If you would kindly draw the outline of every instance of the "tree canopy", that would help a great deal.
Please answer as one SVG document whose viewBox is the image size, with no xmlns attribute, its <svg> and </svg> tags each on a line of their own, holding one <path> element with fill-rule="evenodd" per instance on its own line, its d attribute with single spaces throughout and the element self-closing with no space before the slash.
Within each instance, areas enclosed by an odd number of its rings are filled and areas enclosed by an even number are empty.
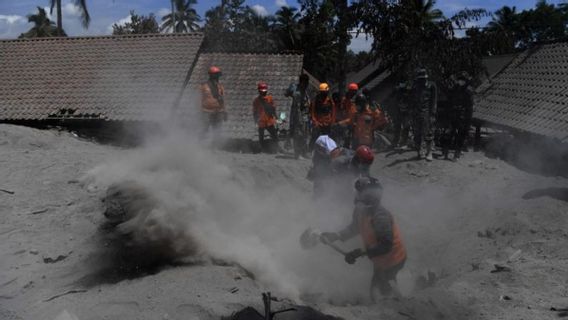
<svg viewBox="0 0 568 320">
<path fill-rule="evenodd" d="M 27 16 L 28 22 L 33 23 L 33 27 L 28 31 L 26 33 L 22 33 L 19 38 L 50 37 L 58 36 L 58 31 L 56 26 L 54 22 L 49 19 L 46 12 L 44 8 L 40 7 L 37 7 L 38 12 L 35 14 L 31 14 Z M 65 36 L 64 30 L 61 35 Z"/>
<path fill-rule="evenodd" d="M 202 20 L 193 6 L 198 2 L 195 0 L 173 0 L 173 4 L 174 12 L 166 15 L 162 18 L 163 23 L 162 26 L 162 30 L 169 30 L 176 33 L 182 33 L 198 31 L 200 27 L 198 23 Z"/>
<path fill-rule="evenodd" d="M 91 19 L 87 6 L 86 0 L 72 0 L 71 3 L 80 10 L 81 20 L 84 28 L 88 28 Z M 53 14 L 53 9 L 56 8 L 57 18 L 57 29 L 60 36 L 64 35 L 63 34 L 62 19 L 62 0 L 50 0 L 50 14 Z"/>
<path fill-rule="evenodd" d="M 113 29 L 113 35 L 139 34 L 156 33 L 160 33 L 160 27 L 153 13 L 151 13 L 147 16 L 136 14 L 133 10 L 130 13 L 130 21 L 120 25 L 115 23 L 112 27 Z"/>
<path fill-rule="evenodd" d="M 516 7 L 505 6 L 495 12 L 492 21 L 490 21 L 485 29 L 478 29 L 468 30 L 468 36 L 475 40 L 477 46 L 482 49 L 482 53 L 486 55 L 490 55 L 512 53 L 529 48 L 533 43 L 553 41 L 566 38 L 568 36 L 567 32 L 568 20 L 568 5 L 564 4 L 558 5 L 550 4 L 543 0 L 539 0 L 534 8 L 528 10 L 518 11 Z"/>
<path fill-rule="evenodd" d="M 440 10 L 434 8 L 435 0 L 372 1 L 368 0 L 363 0 L 355 3 L 357 15 L 361 20 L 359 29 L 373 37 L 372 51 L 374 58 L 379 60 L 386 66 L 398 77 L 405 79 L 413 77 L 415 69 L 419 67 L 424 67 L 428 69 L 432 77 L 443 86 L 446 81 L 459 72 L 466 71 L 474 77 L 484 71 L 481 62 L 481 55 L 467 38 L 461 38 L 456 36 L 457 29 L 465 27 L 467 22 L 478 20 L 490 14 L 482 9 L 460 11 L 451 17 L 445 17 Z"/>
</svg>

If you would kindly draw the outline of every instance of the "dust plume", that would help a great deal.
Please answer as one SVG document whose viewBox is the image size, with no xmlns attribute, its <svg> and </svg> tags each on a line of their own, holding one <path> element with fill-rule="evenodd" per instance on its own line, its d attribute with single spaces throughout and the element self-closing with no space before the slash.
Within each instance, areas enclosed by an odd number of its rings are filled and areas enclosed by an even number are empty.
<svg viewBox="0 0 568 320">
<path fill-rule="evenodd" d="M 350 202 L 343 206 L 336 203 L 313 203 L 309 183 L 302 184 L 306 172 L 289 172 L 272 164 L 273 156 L 250 155 L 250 163 L 228 166 L 222 163 L 231 163 L 232 154 L 206 149 L 186 134 L 176 132 L 152 139 L 142 148 L 129 151 L 121 158 L 112 160 L 93 169 L 87 174 L 84 180 L 88 188 L 97 188 L 103 192 L 112 186 L 131 185 L 145 193 L 140 198 L 144 199 L 135 210 L 137 214 L 119 225 L 119 231 L 132 235 L 135 245 L 142 248 L 161 243 L 180 258 L 188 256 L 204 258 L 211 257 L 237 263 L 254 274 L 261 285 L 293 299 L 299 299 L 303 295 L 326 292 L 325 298 L 345 299 L 357 295 L 365 296 L 367 292 L 369 272 L 369 266 L 362 262 L 357 266 L 346 265 L 342 257 L 328 248 L 320 247 L 307 251 L 300 249 L 299 235 L 309 226 L 335 231 L 350 220 Z"/>
</svg>

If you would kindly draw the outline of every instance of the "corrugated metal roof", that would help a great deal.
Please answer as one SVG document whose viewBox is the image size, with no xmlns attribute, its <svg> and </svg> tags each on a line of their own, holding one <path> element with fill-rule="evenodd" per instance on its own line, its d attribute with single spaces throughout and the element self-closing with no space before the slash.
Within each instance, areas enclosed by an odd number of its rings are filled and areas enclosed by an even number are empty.
<svg viewBox="0 0 568 320">
<path fill-rule="evenodd" d="M 186 75 L 195 59 L 203 38 L 202 33 L 90 37 L 44 38 L 21 40 L 8 40 L 0 41 L 0 120 L 39 120 L 53 118 L 91 118 L 113 120 L 156 120 L 164 117 L 179 93 Z"/>
<path fill-rule="evenodd" d="M 481 96 L 475 107 L 474 117 L 487 122 L 519 130 L 551 137 L 565 141 L 568 137 L 568 43 L 562 42 L 538 46 L 519 55 L 500 73 L 493 79 L 490 85 L 481 92 Z"/>
<path fill-rule="evenodd" d="M 223 126 L 225 135 L 235 138 L 253 138 L 257 134 L 256 125 L 252 119 L 252 100 L 258 95 L 257 83 L 264 80 L 269 86 L 269 92 L 273 95 L 277 110 L 288 113 L 291 100 L 284 96 L 285 91 L 291 83 L 296 83 L 302 71 L 303 55 L 297 54 L 260 54 L 216 53 L 201 53 L 194 69 L 188 86 L 180 105 L 180 112 L 182 116 L 194 115 L 200 108 L 200 95 L 198 91 L 199 85 L 208 79 L 208 68 L 213 65 L 219 66 L 223 74 L 221 81 L 225 89 L 225 101 L 229 117 L 228 122 Z"/>
</svg>

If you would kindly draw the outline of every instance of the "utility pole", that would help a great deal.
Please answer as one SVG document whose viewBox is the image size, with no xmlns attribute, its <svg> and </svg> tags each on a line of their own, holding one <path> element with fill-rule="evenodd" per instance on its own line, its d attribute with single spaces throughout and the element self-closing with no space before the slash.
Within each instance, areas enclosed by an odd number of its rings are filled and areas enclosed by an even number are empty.
<svg viewBox="0 0 568 320">
<path fill-rule="evenodd" d="M 57 18 L 57 33 L 59 37 L 63 36 L 62 19 L 62 9 L 61 0 L 57 0 L 56 2 Z"/>
<path fill-rule="evenodd" d="M 174 1 L 176 0 L 171 0 L 172 19 L 172 23 L 173 27 L 172 26 L 173 31 L 171 32 L 176 33 L 176 15 Z"/>
</svg>

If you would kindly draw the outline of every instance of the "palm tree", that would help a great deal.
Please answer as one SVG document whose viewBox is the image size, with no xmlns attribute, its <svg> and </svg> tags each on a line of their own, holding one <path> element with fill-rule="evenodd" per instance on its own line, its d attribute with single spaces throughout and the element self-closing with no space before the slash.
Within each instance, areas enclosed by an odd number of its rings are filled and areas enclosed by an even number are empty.
<svg viewBox="0 0 568 320">
<path fill-rule="evenodd" d="M 516 10 L 516 7 L 511 7 L 505 6 L 495 12 L 493 20 L 489 22 L 487 30 L 489 35 L 494 39 L 494 41 L 501 50 L 506 53 L 513 52 L 515 49 L 517 42 L 522 32 L 522 25 L 519 23 L 520 17 Z"/>
<path fill-rule="evenodd" d="M 46 12 L 44 8 L 37 7 L 39 13 L 28 15 L 28 22 L 35 24 L 29 31 L 20 35 L 19 38 L 24 38 L 47 37 L 51 37 L 55 36 L 59 34 L 54 22 L 49 19 Z M 64 35 L 64 31 L 62 34 Z"/>
<path fill-rule="evenodd" d="M 407 0 L 407 3 L 405 7 L 409 9 L 410 19 L 409 23 L 414 27 L 418 28 L 423 29 L 428 25 L 440 20 L 444 18 L 443 12 L 438 9 L 433 9 L 436 2 L 435 0 Z"/>
<path fill-rule="evenodd" d="M 175 12 L 165 15 L 162 19 L 163 23 L 161 28 L 163 30 L 167 30 L 171 29 L 173 33 L 180 33 L 197 31 L 200 28 L 198 24 L 201 20 L 200 16 L 198 15 L 196 11 L 193 7 L 197 2 L 196 0 L 173 0 L 175 8 Z"/>
<path fill-rule="evenodd" d="M 494 17 L 492 21 L 488 23 L 488 29 L 494 31 L 503 31 L 509 33 L 514 32 L 518 25 L 518 17 L 515 6 L 511 7 L 505 6 L 500 9 L 496 11 Z"/>
<path fill-rule="evenodd" d="M 275 21 L 273 26 L 275 30 L 278 34 L 281 42 L 284 48 L 288 50 L 295 50 L 300 48 L 301 34 L 301 26 L 299 22 L 300 14 L 296 8 L 292 7 L 281 7 L 275 14 Z"/>
<path fill-rule="evenodd" d="M 72 4 L 79 8 L 81 12 L 81 20 L 84 28 L 88 28 L 90 21 L 90 16 L 86 4 L 86 0 L 72 0 Z M 61 0 L 50 0 L 50 13 L 52 15 L 54 7 L 56 7 L 57 15 L 57 28 L 59 36 L 63 36 L 62 17 L 62 11 Z"/>
</svg>

